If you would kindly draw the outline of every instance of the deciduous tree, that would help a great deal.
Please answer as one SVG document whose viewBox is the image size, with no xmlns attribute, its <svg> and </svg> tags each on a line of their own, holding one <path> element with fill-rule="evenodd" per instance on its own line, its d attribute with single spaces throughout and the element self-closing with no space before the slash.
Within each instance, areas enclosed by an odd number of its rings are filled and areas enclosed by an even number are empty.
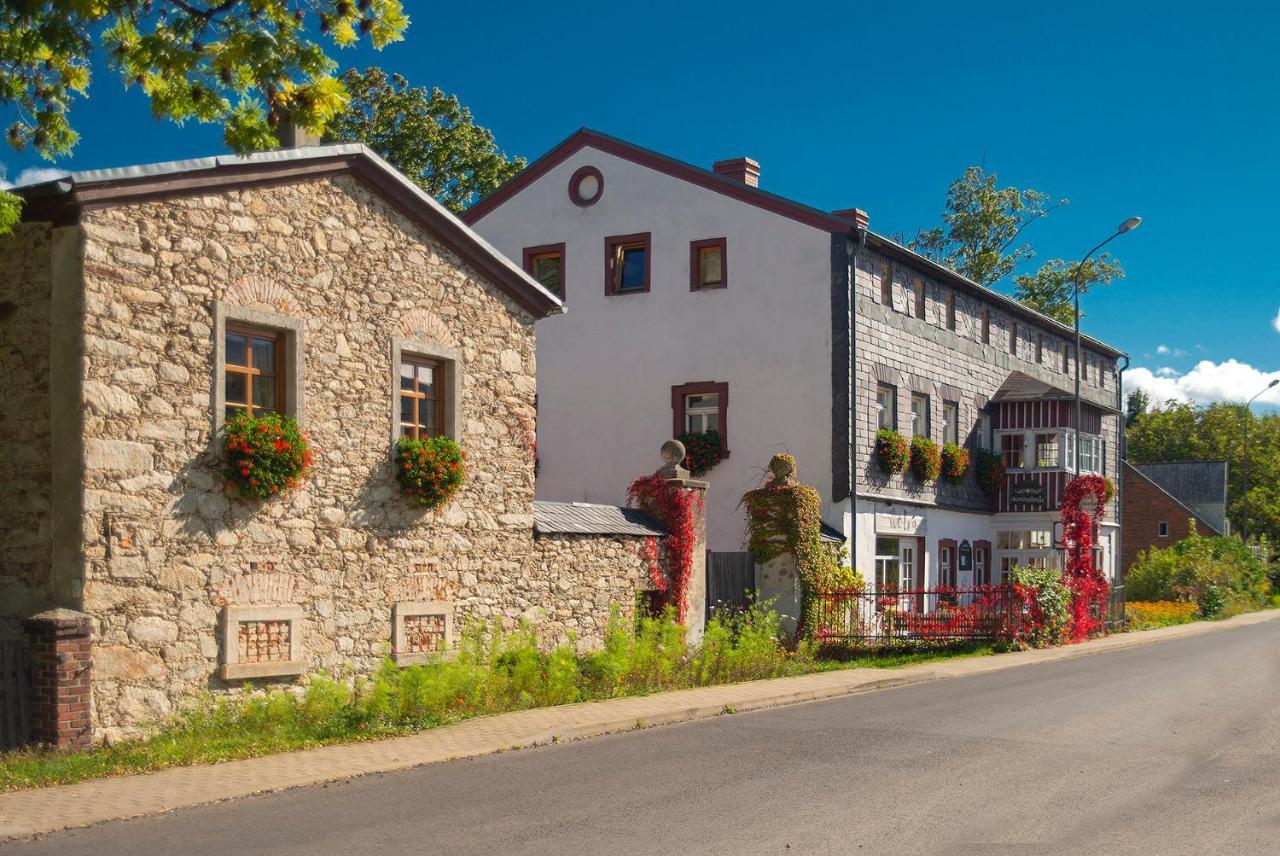
<svg viewBox="0 0 1280 856">
<path fill-rule="evenodd" d="M 437 88 L 414 87 L 400 74 L 389 75 L 377 67 L 362 71 L 350 70 L 341 79 L 352 99 L 329 125 L 324 138 L 334 142 L 360 142 L 368 145 L 452 211 L 458 213 L 520 171 L 526 163 L 523 158 L 510 159 L 497 148 L 491 131 L 475 123 L 471 113 L 454 95 L 447 95 Z"/>
</svg>

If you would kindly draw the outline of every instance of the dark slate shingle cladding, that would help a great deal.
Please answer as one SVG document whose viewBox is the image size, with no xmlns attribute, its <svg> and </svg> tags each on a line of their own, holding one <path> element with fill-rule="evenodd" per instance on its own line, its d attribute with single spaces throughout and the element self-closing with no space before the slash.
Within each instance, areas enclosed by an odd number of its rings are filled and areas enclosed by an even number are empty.
<svg viewBox="0 0 1280 856">
<path fill-rule="evenodd" d="M 1134 467 L 1157 485 L 1221 532 L 1226 532 L 1226 518 L 1228 463 L 1224 461 L 1184 461 L 1167 463 L 1139 464 Z"/>
<path fill-rule="evenodd" d="M 534 530 L 541 534 L 664 536 L 668 532 L 657 519 L 640 509 L 608 505 L 577 503 L 533 501 Z"/>
</svg>

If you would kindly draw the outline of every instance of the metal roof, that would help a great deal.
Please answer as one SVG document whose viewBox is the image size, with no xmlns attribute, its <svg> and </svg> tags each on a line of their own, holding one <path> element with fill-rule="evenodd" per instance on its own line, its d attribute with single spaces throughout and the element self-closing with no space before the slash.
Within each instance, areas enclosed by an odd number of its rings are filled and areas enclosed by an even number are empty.
<svg viewBox="0 0 1280 856">
<path fill-rule="evenodd" d="M 561 502 L 533 501 L 534 530 L 541 534 L 624 535 L 654 537 L 669 534 L 661 522 L 646 512 L 636 508 L 575 502 Z"/>
</svg>

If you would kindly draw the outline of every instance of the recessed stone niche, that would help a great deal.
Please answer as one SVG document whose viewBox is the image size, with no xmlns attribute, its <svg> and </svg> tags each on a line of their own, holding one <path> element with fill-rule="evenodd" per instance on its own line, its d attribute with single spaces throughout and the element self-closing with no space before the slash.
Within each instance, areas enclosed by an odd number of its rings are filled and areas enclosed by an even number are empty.
<svg viewBox="0 0 1280 856">
<path fill-rule="evenodd" d="M 225 680 L 294 676 L 305 673 L 306 666 L 302 645 L 302 608 L 295 605 L 254 605 L 250 606 L 229 606 L 224 609 L 222 629 L 224 661 L 219 674 Z"/>
<path fill-rule="evenodd" d="M 453 648 L 453 603 L 446 601 L 402 601 L 394 604 L 392 622 L 392 638 L 393 658 L 398 665 L 405 665 L 423 663 L 447 654 Z"/>
</svg>

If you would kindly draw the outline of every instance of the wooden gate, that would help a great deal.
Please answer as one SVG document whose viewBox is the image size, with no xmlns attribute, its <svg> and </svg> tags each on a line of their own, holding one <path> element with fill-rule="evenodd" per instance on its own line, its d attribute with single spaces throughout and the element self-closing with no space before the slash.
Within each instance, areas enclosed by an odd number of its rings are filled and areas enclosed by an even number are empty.
<svg viewBox="0 0 1280 856">
<path fill-rule="evenodd" d="M 718 552 L 708 551 L 706 564 L 707 586 L 706 602 L 708 620 L 716 608 L 745 609 L 755 600 L 755 564 L 750 552 Z"/>
<path fill-rule="evenodd" d="M 0 627 L 0 751 L 18 748 L 29 743 L 31 729 L 31 671 L 29 641 L 25 635 L 5 635 Z"/>
</svg>

